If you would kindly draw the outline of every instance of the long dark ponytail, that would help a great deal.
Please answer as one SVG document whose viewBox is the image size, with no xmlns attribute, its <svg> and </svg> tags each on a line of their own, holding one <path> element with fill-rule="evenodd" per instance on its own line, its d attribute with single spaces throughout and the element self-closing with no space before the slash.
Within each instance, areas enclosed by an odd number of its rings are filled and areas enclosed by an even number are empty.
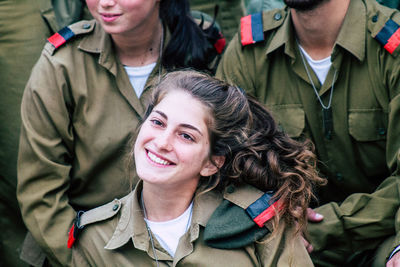
<svg viewBox="0 0 400 267">
<path fill-rule="evenodd" d="M 168 44 L 163 53 L 162 62 L 163 66 L 168 70 L 179 68 L 184 68 L 188 67 L 203 71 L 214 72 L 216 66 L 215 62 L 218 52 L 214 45 L 221 37 L 219 30 L 215 25 L 215 18 L 219 9 L 216 8 L 213 21 L 209 27 L 204 28 L 204 20 L 199 24 L 195 21 L 191 14 L 188 0 L 161 0 L 160 7 L 160 16 L 163 22 L 168 28 L 171 33 L 171 39 Z"/>
</svg>

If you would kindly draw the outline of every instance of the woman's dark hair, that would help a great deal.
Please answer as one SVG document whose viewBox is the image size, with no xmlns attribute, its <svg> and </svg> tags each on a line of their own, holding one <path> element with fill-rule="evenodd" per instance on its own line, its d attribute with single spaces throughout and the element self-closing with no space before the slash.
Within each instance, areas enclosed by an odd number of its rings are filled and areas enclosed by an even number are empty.
<svg viewBox="0 0 400 267">
<path fill-rule="evenodd" d="M 208 108 L 210 116 L 208 125 L 210 140 L 210 156 L 225 156 L 225 161 L 218 173 L 210 177 L 207 186 L 208 190 L 217 187 L 223 188 L 227 185 L 245 183 L 252 185 L 263 191 L 274 191 L 274 199 L 280 199 L 283 206 L 275 220 L 277 226 L 280 219 L 284 219 L 289 225 L 295 225 L 298 233 L 304 229 L 307 221 L 306 212 L 310 202 L 313 198 L 314 186 L 324 184 L 325 180 L 319 177 L 316 168 L 316 159 L 311 142 L 298 142 L 292 139 L 279 129 L 270 113 L 254 98 L 246 96 L 243 90 L 203 73 L 188 70 L 172 72 L 164 76 L 154 90 L 153 96 L 144 119 L 148 117 L 154 107 L 172 90 L 181 90 L 190 94 Z"/>
<path fill-rule="evenodd" d="M 203 71 L 214 72 L 217 64 L 214 61 L 218 53 L 214 45 L 221 36 L 219 31 L 215 24 L 215 19 L 218 9 L 216 8 L 213 20 L 209 26 L 205 28 L 203 16 L 199 24 L 195 21 L 191 14 L 188 0 L 161 0 L 160 5 L 160 17 L 167 26 L 172 35 L 170 40 L 163 52 L 162 59 L 163 66 L 168 70 L 179 68 L 186 68 L 188 67 Z"/>
</svg>

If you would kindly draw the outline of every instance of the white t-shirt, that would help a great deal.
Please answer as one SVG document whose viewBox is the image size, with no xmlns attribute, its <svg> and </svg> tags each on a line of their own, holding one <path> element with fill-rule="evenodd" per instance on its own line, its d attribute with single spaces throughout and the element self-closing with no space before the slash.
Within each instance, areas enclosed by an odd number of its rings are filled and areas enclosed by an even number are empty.
<svg viewBox="0 0 400 267">
<path fill-rule="evenodd" d="M 299 45 L 299 47 L 311 67 L 314 71 L 318 78 L 321 84 L 323 84 L 325 80 L 331 66 L 331 56 L 328 57 L 320 60 L 313 60 L 307 52 Z"/>
<path fill-rule="evenodd" d="M 185 234 L 189 227 L 191 222 L 193 203 L 192 202 L 184 213 L 178 217 L 172 220 L 163 222 L 155 222 L 144 219 L 146 223 L 151 230 L 151 231 L 165 250 L 173 257 L 176 251 L 180 238 Z"/>
<path fill-rule="evenodd" d="M 136 94 L 139 99 L 142 93 L 143 93 L 144 87 L 149 76 L 156 65 L 156 62 L 148 65 L 145 65 L 140 67 L 136 67 L 124 66 L 130 80 L 130 82 L 135 91 Z"/>
</svg>

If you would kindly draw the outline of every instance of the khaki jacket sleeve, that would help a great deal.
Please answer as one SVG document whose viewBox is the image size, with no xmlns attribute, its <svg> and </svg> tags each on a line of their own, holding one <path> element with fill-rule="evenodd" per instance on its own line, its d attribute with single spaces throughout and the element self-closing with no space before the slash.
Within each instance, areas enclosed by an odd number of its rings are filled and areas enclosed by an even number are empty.
<svg viewBox="0 0 400 267">
<path fill-rule="evenodd" d="M 376 248 L 383 240 L 395 233 L 395 222 L 399 223 L 399 216 L 398 212 L 400 201 L 400 183 L 398 177 L 393 176 L 386 179 L 374 193 L 370 194 L 354 194 L 350 196 L 340 205 L 336 203 L 332 202 L 317 208 L 316 211 L 324 215 L 323 221 L 319 223 L 309 223 L 308 230 L 315 253 L 325 253 L 324 258 L 330 258 L 329 262 L 336 262 L 340 263 L 343 259 L 356 251 L 372 249 Z"/>
<path fill-rule="evenodd" d="M 278 230 L 274 236 L 267 235 L 264 239 L 256 243 L 256 250 L 258 255 L 261 262 L 261 266 L 268 266 L 285 267 L 290 266 L 303 267 L 309 267 L 314 266 L 307 251 L 299 236 L 293 236 L 293 228 L 287 228 L 282 226 Z"/>
<path fill-rule="evenodd" d="M 63 70 L 51 62 L 52 58 L 45 51 L 34 68 L 25 90 L 21 108 L 22 125 L 18 161 L 18 175 L 17 196 L 25 224 L 35 239 L 47 255 L 52 264 L 56 266 L 63 266 L 70 265 L 71 251 L 67 247 L 68 232 L 76 213 L 68 203 L 67 191 L 70 185 L 70 179 L 71 163 L 74 155 L 73 146 L 73 130 L 71 126 L 71 115 L 69 111 L 71 107 L 71 101 L 67 95 L 68 85 L 63 74 Z"/>
</svg>

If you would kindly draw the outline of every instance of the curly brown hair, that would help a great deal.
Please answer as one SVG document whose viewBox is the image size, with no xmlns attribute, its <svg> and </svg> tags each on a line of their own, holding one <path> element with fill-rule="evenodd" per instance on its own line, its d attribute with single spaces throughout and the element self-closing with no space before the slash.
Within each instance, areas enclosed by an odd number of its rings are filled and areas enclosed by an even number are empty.
<svg viewBox="0 0 400 267">
<path fill-rule="evenodd" d="M 208 126 L 210 141 L 210 156 L 225 156 L 225 162 L 216 174 L 210 177 L 206 185 L 207 191 L 218 187 L 223 189 L 230 184 L 246 183 L 252 185 L 265 192 L 274 191 L 274 199 L 279 199 L 283 205 L 273 222 L 277 226 L 282 218 L 287 224 L 296 226 L 296 233 L 300 233 L 305 228 L 307 221 L 307 208 L 314 195 L 314 187 L 325 183 L 316 170 L 316 159 L 311 141 L 299 142 L 292 139 L 280 129 L 269 112 L 254 98 L 246 95 L 243 90 L 211 76 L 190 70 L 181 70 L 166 74 L 156 86 L 144 119 L 148 116 L 156 105 L 172 90 L 182 90 L 188 93 L 207 107 L 210 115 Z"/>
</svg>

